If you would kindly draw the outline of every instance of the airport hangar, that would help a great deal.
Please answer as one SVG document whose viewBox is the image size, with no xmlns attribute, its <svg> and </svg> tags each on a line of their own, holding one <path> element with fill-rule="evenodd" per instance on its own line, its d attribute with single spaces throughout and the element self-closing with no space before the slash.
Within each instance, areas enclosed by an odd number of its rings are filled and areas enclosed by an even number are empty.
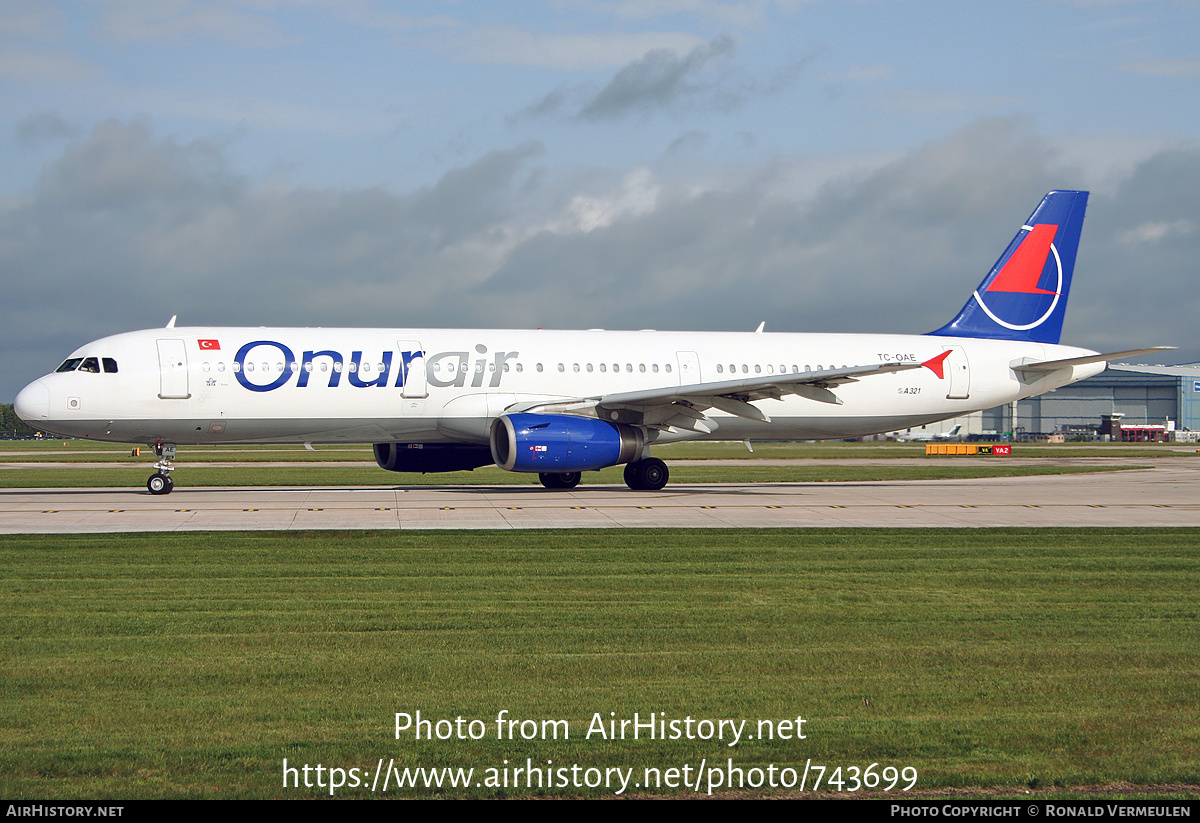
<svg viewBox="0 0 1200 823">
<path fill-rule="evenodd" d="M 1173 439 L 1200 443 L 1200 363 L 1170 366 L 1114 364 L 1098 375 L 1048 393 L 924 427 L 890 433 L 894 437 L 947 433 L 956 425 L 961 425 L 962 439 L 1015 432 L 1017 439 L 1044 439 L 1048 436 L 1063 435 L 1065 440 L 1102 438 L 1104 417 L 1118 415 L 1123 429 L 1162 427 L 1165 432 L 1174 432 Z"/>
</svg>

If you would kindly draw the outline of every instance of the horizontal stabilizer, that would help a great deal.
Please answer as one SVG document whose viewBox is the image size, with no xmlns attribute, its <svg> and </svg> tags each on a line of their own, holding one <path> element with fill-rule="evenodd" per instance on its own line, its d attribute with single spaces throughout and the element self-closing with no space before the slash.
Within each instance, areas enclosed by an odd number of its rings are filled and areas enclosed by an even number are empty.
<svg viewBox="0 0 1200 823">
<path fill-rule="evenodd" d="M 1051 372 L 1056 370 L 1075 366 L 1120 359 L 1146 354 L 1173 350 L 1177 347 L 1165 346 L 1160 346 L 1140 349 L 1090 355 L 1073 358 L 1037 362 L 1024 364 L 1012 367 L 1015 371 L 1046 372 Z"/>
</svg>

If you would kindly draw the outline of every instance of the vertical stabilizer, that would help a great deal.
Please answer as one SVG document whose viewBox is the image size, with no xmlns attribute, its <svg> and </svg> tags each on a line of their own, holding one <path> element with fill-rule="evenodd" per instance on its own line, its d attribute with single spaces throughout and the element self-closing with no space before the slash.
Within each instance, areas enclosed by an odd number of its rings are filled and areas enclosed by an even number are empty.
<svg viewBox="0 0 1200 823">
<path fill-rule="evenodd" d="M 1002 339 L 1055 344 L 1059 342 L 1088 196 L 1085 191 L 1051 191 L 1021 228 L 963 308 L 952 322 L 929 334 L 943 336 Z"/>
</svg>

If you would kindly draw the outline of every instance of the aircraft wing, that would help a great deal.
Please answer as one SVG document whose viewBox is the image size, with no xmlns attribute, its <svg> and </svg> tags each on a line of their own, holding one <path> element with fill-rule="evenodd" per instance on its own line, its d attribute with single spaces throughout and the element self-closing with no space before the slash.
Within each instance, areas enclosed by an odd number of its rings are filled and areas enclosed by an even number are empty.
<svg viewBox="0 0 1200 823">
<path fill-rule="evenodd" d="M 841 401 L 831 389 L 875 375 L 925 367 L 931 368 L 940 375 L 944 354 L 924 363 L 891 363 L 752 377 L 615 393 L 592 397 L 523 404 L 509 408 L 508 412 L 527 412 L 593 414 L 601 419 L 658 429 L 678 428 L 707 433 L 717 428 L 703 413 L 712 407 L 736 416 L 761 422 L 770 422 L 769 416 L 753 405 L 751 401 L 768 398 L 779 399 L 790 394 L 825 403 L 840 405 Z"/>
</svg>

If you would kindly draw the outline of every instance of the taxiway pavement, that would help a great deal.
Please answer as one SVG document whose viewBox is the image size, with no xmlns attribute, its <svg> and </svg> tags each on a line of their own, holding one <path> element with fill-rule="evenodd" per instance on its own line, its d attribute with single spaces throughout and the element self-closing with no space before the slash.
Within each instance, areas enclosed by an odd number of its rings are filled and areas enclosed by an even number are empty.
<svg viewBox="0 0 1200 823">
<path fill-rule="evenodd" d="M 673 484 L 659 492 L 636 492 L 617 485 L 582 485 L 570 491 L 550 491 L 537 486 L 486 486 L 256 487 L 192 488 L 178 485 L 171 495 L 156 497 L 135 489 L 0 489 L 0 533 L 154 532 L 207 530 L 629 528 L 895 527 L 1200 526 L 1200 460 L 1174 458 L 1156 461 L 1154 468 L 1114 472 L 963 480 L 737 484 Z"/>
</svg>

